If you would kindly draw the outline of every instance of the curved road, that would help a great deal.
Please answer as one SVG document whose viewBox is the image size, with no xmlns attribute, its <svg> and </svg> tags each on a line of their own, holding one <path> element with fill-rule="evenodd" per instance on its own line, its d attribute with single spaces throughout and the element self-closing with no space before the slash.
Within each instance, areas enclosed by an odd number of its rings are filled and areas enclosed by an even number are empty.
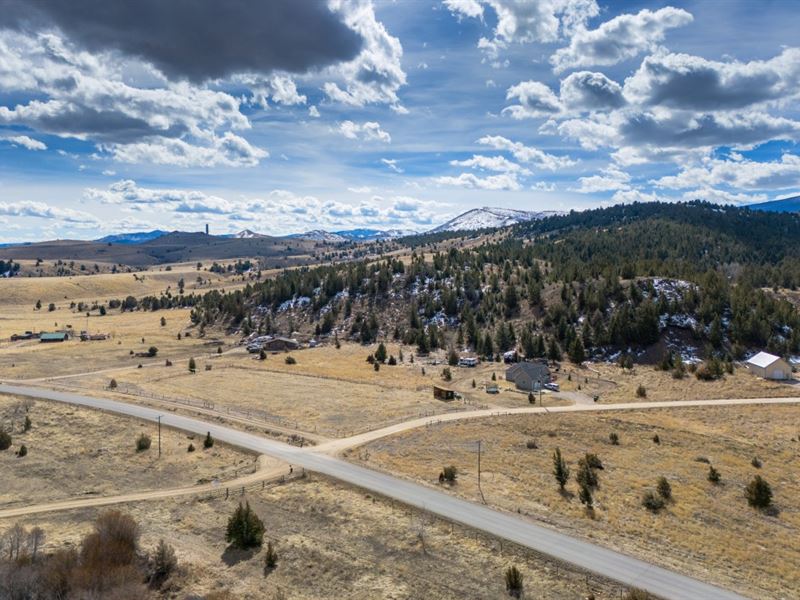
<svg viewBox="0 0 800 600">
<path fill-rule="evenodd" d="M 508 540 L 626 585 L 645 589 L 661 597 L 679 600 L 740 600 L 742 596 L 637 559 L 558 532 L 501 512 L 454 497 L 427 487 L 355 465 L 324 453 L 321 447 L 302 449 L 220 425 L 135 405 L 59 391 L 0 384 L 0 392 L 84 406 L 153 421 L 160 419 L 165 426 L 201 434 L 208 432 L 221 441 L 315 471 L 435 514 L 445 518 Z M 474 411 L 473 417 L 482 413 L 497 414 L 491 411 Z M 665 404 L 672 406 L 687 405 L 678 402 Z M 784 403 L 798 399 L 779 399 Z M 429 423 L 444 419 L 425 419 Z M 523 412 L 511 410 L 503 413 Z M 577 407 L 558 407 L 564 409 Z"/>
</svg>

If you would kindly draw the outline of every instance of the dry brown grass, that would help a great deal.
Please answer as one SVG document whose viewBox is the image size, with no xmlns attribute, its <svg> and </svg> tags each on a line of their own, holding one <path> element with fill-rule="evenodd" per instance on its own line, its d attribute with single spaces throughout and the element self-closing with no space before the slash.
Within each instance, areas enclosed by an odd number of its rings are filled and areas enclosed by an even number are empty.
<svg viewBox="0 0 800 600">
<path fill-rule="evenodd" d="M 91 303 L 95 301 L 104 303 L 113 298 L 122 299 L 129 295 L 140 297 L 148 295 L 158 295 L 168 289 L 176 292 L 180 278 L 184 279 L 186 292 L 202 291 L 223 286 L 227 283 L 233 285 L 231 276 L 222 276 L 206 271 L 197 271 L 194 264 L 181 264 L 171 265 L 171 271 L 165 270 L 165 266 L 154 267 L 148 270 L 134 273 L 105 273 L 64 277 L 17 277 L 3 280 L 3 293 L 0 297 L 0 307 L 8 306 L 31 309 L 39 299 L 45 307 L 51 302 L 60 307 L 68 306 L 71 301 Z M 195 281 L 198 275 L 211 282 L 200 285 Z"/>
<path fill-rule="evenodd" d="M 215 352 L 214 340 L 224 341 L 227 349 L 234 341 L 218 331 L 207 330 L 205 339 L 197 337 L 197 331 L 193 330 L 192 336 L 178 340 L 176 336 L 190 325 L 188 308 L 152 312 L 140 311 L 122 313 L 112 310 L 105 316 L 91 316 L 88 321 L 89 331 L 111 334 L 111 338 L 103 341 L 81 342 L 77 337 L 65 342 L 44 344 L 37 340 L 14 342 L 0 342 L 0 372 L 5 377 L 12 379 L 39 378 L 109 369 L 130 367 L 135 368 L 140 364 L 164 364 L 167 358 L 176 361 Z M 11 332 L 29 330 L 53 330 L 70 324 L 75 332 L 86 329 L 87 317 L 64 310 L 48 313 L 34 313 L 4 318 L 0 314 L 0 335 L 8 336 Z M 146 352 L 151 345 L 158 348 L 157 358 L 143 358 L 131 356 L 130 352 Z M 162 327 L 159 322 L 163 316 L 167 324 Z"/>
<path fill-rule="evenodd" d="M 355 600 L 416 600 L 420 598 L 494 600 L 508 598 L 504 588 L 503 569 L 515 563 L 525 575 L 526 597 L 545 600 L 584 599 L 591 589 L 598 600 L 618 598 L 621 592 L 613 585 L 576 573 L 529 552 L 409 510 L 405 507 L 314 476 L 285 486 L 249 493 L 244 497 L 159 501 L 122 506 L 142 524 L 142 548 L 153 549 L 162 537 L 175 547 L 179 563 L 179 574 L 166 584 L 180 597 L 224 598 L 234 600 L 281 597 L 302 600 L 345 598 Z M 251 554 L 227 550 L 223 534 L 228 517 L 241 499 L 247 500 L 265 523 L 268 538 L 274 540 L 279 559 L 275 570 L 264 576 L 264 549 Z M 95 509 L 39 516 L 24 523 L 27 527 L 36 524 L 47 530 L 48 550 L 76 540 L 89 529 Z"/>
<path fill-rule="evenodd" d="M 563 390 L 576 389 L 579 384 L 584 392 L 590 395 L 599 394 L 600 402 L 615 403 L 622 402 L 687 400 L 733 398 L 750 398 L 800 396 L 800 386 L 795 383 L 788 383 L 764 380 L 753 375 L 742 367 L 737 367 L 733 375 L 725 375 L 722 379 L 715 381 L 701 381 L 689 372 L 684 379 L 675 379 L 670 372 L 664 372 L 650 366 L 637 365 L 632 371 L 623 370 L 617 366 L 604 363 L 594 363 L 580 368 L 570 365 L 564 365 L 564 371 L 573 373 L 573 382 L 566 382 L 566 375 L 559 380 Z M 639 385 L 644 386 L 647 393 L 645 398 L 637 398 L 636 391 Z"/>
<path fill-rule="evenodd" d="M 450 423 L 431 429 L 410 431 L 351 451 L 351 458 L 434 485 L 442 465 L 455 464 L 462 473 L 451 492 L 478 502 L 475 440 L 483 440 L 482 473 L 483 490 L 489 504 L 511 512 L 521 512 L 563 530 L 758 598 L 797 597 L 800 592 L 800 523 L 798 459 L 800 406 L 751 406 L 661 410 L 607 414 L 532 415 Z M 585 452 L 596 452 L 603 462 L 594 516 L 588 515 L 578 500 L 574 478 L 568 485 L 569 496 L 561 496 L 552 473 L 552 452 L 559 446 L 575 474 L 578 460 Z M 757 472 L 772 484 L 778 515 L 763 513 L 749 507 L 743 496 L 744 486 Z M 656 516 L 641 507 L 642 493 L 655 487 L 657 477 L 663 475 L 671 482 L 675 501 Z M 722 484 L 717 487 L 706 480 L 709 465 L 695 460 L 704 456 L 722 473 Z M 607 438 L 613 430 L 620 436 L 620 446 L 612 446 Z M 756 454 L 764 462 L 761 469 L 754 468 L 750 462 Z M 527 449 L 527 440 L 536 440 L 539 449 Z M 660 445 L 651 440 L 658 433 Z"/>
<path fill-rule="evenodd" d="M 463 401 L 445 402 L 433 399 L 432 384 L 440 381 L 440 369 L 428 368 L 427 375 L 422 375 L 419 361 L 412 365 L 407 361 L 396 366 L 385 365 L 376 373 L 365 357 L 376 348 L 346 343 L 338 350 L 331 346 L 292 352 L 297 364 L 286 365 L 284 353 L 270 355 L 265 361 L 257 360 L 255 355 L 239 353 L 197 361 L 198 371 L 193 375 L 188 372 L 185 361 L 170 368 L 158 367 L 115 374 L 120 390 L 165 396 L 178 399 L 187 397 L 212 403 L 215 409 L 231 408 L 246 411 L 262 411 L 281 424 L 306 431 L 339 437 L 403 420 L 465 407 Z M 108 374 L 80 378 L 74 382 L 86 389 L 100 391 L 108 384 Z M 389 345 L 389 352 L 399 355 L 397 346 Z M 205 364 L 210 364 L 213 370 L 205 371 Z M 403 351 L 409 356 L 409 349 Z"/>
<path fill-rule="evenodd" d="M 162 427 L 162 457 L 158 459 L 158 437 L 156 424 L 108 414 L 103 412 L 53 403 L 24 400 L 9 396 L 0 396 L 0 421 L 6 428 L 13 427 L 13 447 L 0 453 L 0 470 L 3 474 L 0 490 L 0 505 L 9 506 L 31 503 L 40 503 L 89 495 L 111 495 L 119 493 L 191 485 L 204 480 L 229 479 L 254 469 L 256 457 L 216 443 L 212 450 L 203 450 L 201 438 L 194 439 L 195 453 L 186 452 L 190 440 L 185 433 Z M 147 433 L 152 439 L 151 449 L 136 453 L 135 443 L 140 433 Z M 25 413 L 23 406 L 27 406 L 33 428 L 23 433 Z M 14 453 L 22 443 L 28 447 L 28 455 L 19 459 Z"/>
</svg>

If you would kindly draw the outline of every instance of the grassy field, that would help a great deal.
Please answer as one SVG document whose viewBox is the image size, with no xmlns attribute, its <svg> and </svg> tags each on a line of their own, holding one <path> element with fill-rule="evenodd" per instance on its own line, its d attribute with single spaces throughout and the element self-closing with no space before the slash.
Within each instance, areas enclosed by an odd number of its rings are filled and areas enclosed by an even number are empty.
<svg viewBox="0 0 800 600">
<path fill-rule="evenodd" d="M 618 599 L 621 593 L 615 586 L 570 570 L 534 554 L 462 528 L 439 521 L 390 502 L 316 476 L 286 485 L 247 493 L 245 497 L 156 501 L 119 507 L 133 515 L 143 527 L 142 548 L 151 551 L 162 537 L 175 547 L 179 563 L 178 573 L 166 584 L 171 597 L 243 600 L 252 598 L 306 600 L 345 598 L 355 600 L 416 600 L 420 598 L 494 600 L 508 599 L 502 574 L 509 565 L 517 565 L 524 575 L 525 597 L 546 600 L 584 600 L 591 591 L 598 600 Z M 268 574 L 264 573 L 264 550 L 249 554 L 228 549 L 223 537 L 227 520 L 239 500 L 247 500 L 265 523 L 267 536 L 274 542 L 278 553 L 278 567 Z M 76 541 L 87 532 L 97 511 L 93 509 L 37 516 L 21 523 L 28 527 L 39 525 L 47 532 L 47 551 Z M 0 531 L 12 523 L 0 522 Z"/>
<path fill-rule="evenodd" d="M 800 387 L 796 380 L 789 382 L 768 381 L 754 376 L 743 367 L 736 368 L 734 373 L 715 381 L 700 381 L 690 372 L 682 379 L 675 379 L 670 372 L 661 371 L 651 366 L 638 365 L 632 370 L 624 370 L 615 365 L 606 363 L 591 363 L 581 368 L 564 363 L 559 381 L 562 390 L 579 390 L 591 396 L 599 394 L 599 401 L 610 403 L 642 401 L 661 401 L 729 398 L 747 398 L 800 396 Z M 646 390 L 646 398 L 638 397 L 636 392 L 640 384 Z M 571 373 L 572 381 L 568 379 Z"/>
<path fill-rule="evenodd" d="M 254 470 L 256 457 L 219 444 L 208 450 L 203 449 L 202 439 L 190 440 L 186 434 L 164 427 L 161 432 L 162 456 L 158 457 L 158 425 L 92 410 L 53 403 L 23 400 L 8 396 L 0 396 L 0 423 L 7 430 L 12 429 L 13 447 L 0 453 L 0 470 L 3 474 L 3 484 L 0 488 L 0 505 L 7 506 L 45 502 L 91 495 L 111 495 L 119 493 L 182 486 L 215 479 L 228 479 Z M 151 449 L 140 452 L 136 451 L 136 440 L 141 433 L 149 435 L 152 441 Z M 27 456 L 17 457 L 15 453 L 23 443 L 28 449 Z M 23 426 L 26 413 L 31 421 L 31 429 L 24 433 Z M 196 452 L 186 452 L 190 441 L 196 448 Z"/>
<path fill-rule="evenodd" d="M 188 397 L 210 403 L 217 409 L 233 408 L 242 411 L 260 411 L 279 424 L 328 436 L 341 437 L 401 420 L 466 407 L 465 401 L 442 402 L 433 398 L 432 385 L 441 381 L 438 370 L 429 367 L 423 376 L 421 362 L 410 363 L 409 348 L 404 349 L 407 361 L 396 366 L 384 365 L 377 373 L 365 358 L 377 348 L 344 343 L 339 350 L 332 346 L 269 355 L 263 362 L 254 355 L 240 353 L 198 360 L 196 374 L 189 373 L 185 361 L 168 368 L 157 367 L 114 374 L 120 389 L 137 394 L 155 394 L 179 399 Z M 102 390 L 108 383 L 110 375 L 104 374 L 78 378 L 75 383 L 87 389 Z M 389 351 L 399 356 L 399 348 L 390 344 Z M 291 355 L 297 362 L 290 365 L 284 360 Z M 206 364 L 213 367 L 206 371 Z"/>
<path fill-rule="evenodd" d="M 602 544 L 734 589 L 754 598 L 796 598 L 800 592 L 800 513 L 796 500 L 799 494 L 800 406 L 752 406 L 622 412 L 609 414 L 533 415 L 448 423 L 435 428 L 410 431 L 350 451 L 349 458 L 438 487 L 437 476 L 444 465 L 455 465 L 460 473 L 456 484 L 446 491 L 480 502 L 476 473 L 476 440 L 482 440 L 482 490 L 489 505 L 519 513 Z M 588 513 L 579 500 L 574 476 L 579 458 L 586 452 L 596 453 L 603 462 L 593 513 Z M 773 487 L 775 511 L 765 513 L 747 506 L 743 489 L 755 474 L 761 474 Z M 656 515 L 641 506 L 644 492 L 655 489 L 658 476 L 665 476 L 672 486 L 674 501 Z M 559 446 L 573 473 L 563 495 L 554 479 L 552 454 Z M 720 486 L 706 481 L 710 462 L 722 473 Z M 618 433 L 620 445 L 610 444 L 610 432 Z M 759 469 L 750 463 L 756 456 L 764 463 Z M 538 448 L 528 448 L 528 441 L 534 441 Z M 661 443 L 652 441 L 657 433 Z"/>
<path fill-rule="evenodd" d="M 228 284 L 234 286 L 239 283 L 232 276 L 221 275 L 204 270 L 198 271 L 194 264 L 181 263 L 170 266 L 171 271 L 162 266 L 132 273 L 106 273 L 57 277 L 14 277 L 3 281 L 3 294 L 0 298 L 0 307 L 11 306 L 32 310 L 38 299 L 46 308 L 49 303 L 54 303 L 59 307 L 68 306 L 70 301 L 90 303 L 95 302 L 103 303 L 111 299 L 124 299 L 128 294 L 138 298 L 148 295 L 157 295 L 170 289 L 173 293 L 177 291 L 179 279 L 184 279 L 186 292 L 201 292 Z M 203 277 L 203 284 L 197 282 L 197 276 Z"/>
<path fill-rule="evenodd" d="M 219 341 L 228 346 L 235 341 L 226 339 L 223 332 L 207 330 L 205 338 L 198 338 L 196 329 L 191 337 L 186 337 L 185 332 L 190 324 L 189 309 L 174 309 L 154 312 L 140 311 L 122 313 L 115 311 L 103 316 L 93 316 L 88 319 L 88 331 L 110 334 L 111 338 L 101 341 L 82 342 L 76 338 L 63 342 L 45 344 L 36 340 L 12 342 L 0 342 L 0 371 L 3 377 L 16 379 L 37 378 L 117 368 L 136 367 L 140 364 L 164 364 L 166 359 L 177 360 L 214 352 Z M 0 312 L 0 337 L 7 336 L 12 332 L 37 329 L 52 330 L 70 325 L 77 332 L 87 328 L 87 317 L 66 310 L 58 310 L 51 313 L 32 313 L 10 316 Z M 147 352 L 152 345 L 159 350 L 156 358 L 136 357 L 130 353 Z M 163 327 L 160 323 L 162 317 L 167 321 Z M 181 340 L 176 339 L 180 332 L 184 333 Z"/>
</svg>

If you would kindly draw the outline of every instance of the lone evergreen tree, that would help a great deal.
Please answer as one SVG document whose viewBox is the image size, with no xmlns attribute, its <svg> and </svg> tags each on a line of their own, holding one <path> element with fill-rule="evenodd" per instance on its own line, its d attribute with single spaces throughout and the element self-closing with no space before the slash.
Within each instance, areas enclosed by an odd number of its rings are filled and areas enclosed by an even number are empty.
<svg viewBox="0 0 800 600">
<path fill-rule="evenodd" d="M 563 491 L 567 482 L 568 482 L 570 474 L 570 470 L 562 456 L 560 449 L 557 447 L 553 455 L 553 473 L 558 483 L 561 490 Z"/>
<path fill-rule="evenodd" d="M 264 530 L 264 524 L 251 508 L 248 501 L 244 506 L 240 503 L 237 508 L 229 519 L 226 534 L 226 541 L 239 548 L 246 549 L 261 546 L 263 540 Z"/>
<path fill-rule="evenodd" d="M 374 355 L 375 360 L 380 363 L 384 363 L 387 358 L 387 351 L 385 346 L 382 341 L 378 346 L 378 347 Z"/>
<path fill-rule="evenodd" d="M 207 449 L 211 448 L 214 444 L 214 440 L 211 435 L 210 432 L 207 432 L 207 435 L 204 441 L 204 448 Z"/>
<path fill-rule="evenodd" d="M 193 357 L 189 359 L 188 368 L 189 372 L 191 373 L 195 373 L 196 371 L 196 362 L 194 358 Z"/>
<path fill-rule="evenodd" d="M 745 490 L 745 495 L 750 506 L 756 508 L 766 508 L 770 506 L 772 502 L 772 491 L 770 485 L 760 475 L 756 475 L 747 486 Z"/>
</svg>

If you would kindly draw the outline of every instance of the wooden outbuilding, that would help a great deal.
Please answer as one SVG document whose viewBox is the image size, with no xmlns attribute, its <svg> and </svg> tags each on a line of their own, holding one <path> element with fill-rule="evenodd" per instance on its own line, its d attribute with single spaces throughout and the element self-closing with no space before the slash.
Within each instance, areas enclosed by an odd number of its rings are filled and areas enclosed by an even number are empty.
<svg viewBox="0 0 800 600">
<path fill-rule="evenodd" d="M 434 385 L 433 388 L 434 398 L 440 400 L 449 401 L 455 399 L 455 391 L 451 389 L 436 385 Z"/>
</svg>

